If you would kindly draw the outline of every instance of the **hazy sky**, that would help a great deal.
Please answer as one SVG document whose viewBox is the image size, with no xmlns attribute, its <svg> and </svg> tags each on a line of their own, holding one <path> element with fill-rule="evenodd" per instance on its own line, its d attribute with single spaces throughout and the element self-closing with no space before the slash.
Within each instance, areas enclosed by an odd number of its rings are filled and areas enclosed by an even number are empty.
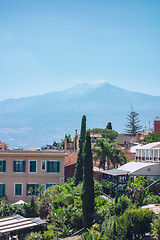
<svg viewBox="0 0 160 240">
<path fill-rule="evenodd" d="M 160 0 L 135 0 L 131 1 L 117 0 L 21 0 L 0 0 L 0 100 L 41 94 L 67 88 L 80 82 L 92 82 L 105 81 L 124 89 L 146 93 L 153 95 L 160 95 Z"/>
</svg>

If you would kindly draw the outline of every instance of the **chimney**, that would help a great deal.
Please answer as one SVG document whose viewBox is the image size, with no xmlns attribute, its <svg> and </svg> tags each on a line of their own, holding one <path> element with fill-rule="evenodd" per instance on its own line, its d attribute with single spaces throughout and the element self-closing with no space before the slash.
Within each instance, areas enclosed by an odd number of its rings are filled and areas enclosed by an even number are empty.
<svg viewBox="0 0 160 240">
<path fill-rule="evenodd" d="M 67 134 L 65 134 L 65 140 L 64 149 L 66 152 L 67 148 Z"/>
</svg>

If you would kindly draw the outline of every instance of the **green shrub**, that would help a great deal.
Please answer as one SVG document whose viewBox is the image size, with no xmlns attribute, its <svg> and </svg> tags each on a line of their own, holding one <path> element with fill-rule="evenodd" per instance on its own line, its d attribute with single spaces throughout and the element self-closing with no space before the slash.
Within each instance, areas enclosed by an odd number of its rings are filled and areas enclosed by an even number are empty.
<svg viewBox="0 0 160 240">
<path fill-rule="evenodd" d="M 32 232 L 28 234 L 27 234 L 25 238 L 25 240 L 42 240 L 43 238 L 42 234 L 39 232 Z"/>
</svg>

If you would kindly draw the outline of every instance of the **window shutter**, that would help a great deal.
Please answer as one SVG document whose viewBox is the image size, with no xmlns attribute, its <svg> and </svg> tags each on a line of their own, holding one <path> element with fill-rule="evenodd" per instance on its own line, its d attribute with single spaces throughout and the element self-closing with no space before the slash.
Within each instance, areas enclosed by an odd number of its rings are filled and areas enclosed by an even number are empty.
<svg viewBox="0 0 160 240">
<path fill-rule="evenodd" d="M 60 163 L 61 162 L 57 161 L 57 172 L 60 172 Z"/>
<path fill-rule="evenodd" d="M 26 170 L 26 161 L 23 161 L 23 172 L 27 171 Z"/>
<path fill-rule="evenodd" d="M 2 197 L 5 197 L 5 184 L 2 184 Z"/>
<path fill-rule="evenodd" d="M 30 195 L 28 192 L 28 191 L 30 187 L 29 183 L 28 185 L 27 183 L 26 191 L 26 195 Z"/>
<path fill-rule="evenodd" d="M 36 172 L 36 161 L 30 161 L 30 172 Z"/>
<path fill-rule="evenodd" d="M 47 161 L 47 172 L 50 172 L 50 163 L 51 162 Z"/>
<path fill-rule="evenodd" d="M 13 170 L 15 173 L 16 169 L 16 161 L 14 159 L 13 164 Z"/>
<path fill-rule="evenodd" d="M 50 185 L 51 184 L 46 184 L 46 190 Z"/>
<path fill-rule="evenodd" d="M 3 160 L 3 164 L 2 162 L 3 166 L 3 168 L 2 168 L 4 173 L 5 171 L 6 173 L 6 160 Z"/>
<path fill-rule="evenodd" d="M 38 187 L 39 189 L 39 184 L 36 184 L 35 189 L 35 195 L 38 195 L 39 194 Z"/>
<path fill-rule="evenodd" d="M 36 161 L 33 161 L 33 172 L 36 172 Z"/>
</svg>

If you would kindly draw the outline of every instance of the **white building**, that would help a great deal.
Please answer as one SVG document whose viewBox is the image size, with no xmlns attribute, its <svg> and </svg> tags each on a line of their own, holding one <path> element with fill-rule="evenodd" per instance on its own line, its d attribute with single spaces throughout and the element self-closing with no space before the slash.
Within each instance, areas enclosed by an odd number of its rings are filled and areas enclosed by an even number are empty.
<svg viewBox="0 0 160 240">
<path fill-rule="evenodd" d="M 141 146 L 137 146 L 136 151 L 136 159 L 134 160 L 139 161 L 152 162 L 156 162 L 160 163 L 160 142 L 153 142 L 155 143 L 151 143 Z"/>
</svg>

